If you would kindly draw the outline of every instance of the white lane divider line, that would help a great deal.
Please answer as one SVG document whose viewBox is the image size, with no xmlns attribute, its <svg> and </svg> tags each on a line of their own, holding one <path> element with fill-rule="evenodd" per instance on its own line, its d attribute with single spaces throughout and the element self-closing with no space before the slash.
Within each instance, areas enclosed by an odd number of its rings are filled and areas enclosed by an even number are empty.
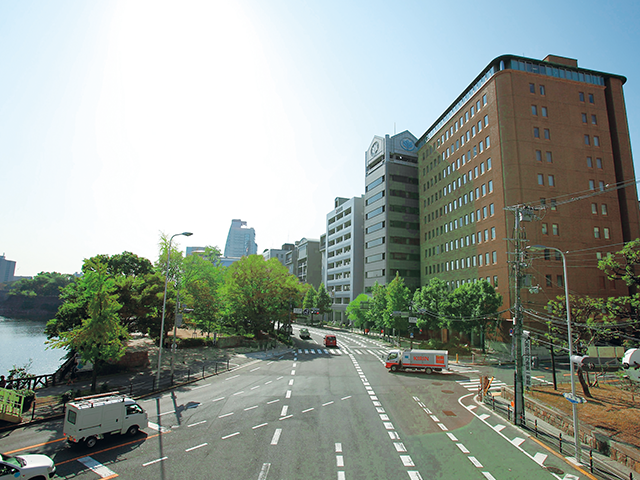
<svg viewBox="0 0 640 480">
<path fill-rule="evenodd" d="M 254 406 L 248 407 L 243 410 L 246 411 L 247 411 L 258 408 L 258 406 L 256 405 Z"/>
<path fill-rule="evenodd" d="M 409 455 L 400 455 L 400 458 L 402 462 L 405 467 L 415 467 L 415 465 L 413 461 Z"/>
<path fill-rule="evenodd" d="M 167 427 L 164 427 L 152 422 L 148 422 L 148 427 L 161 433 L 164 433 L 169 431 L 171 430 Z"/>
<path fill-rule="evenodd" d="M 259 367 L 257 367 L 252 369 L 248 372 L 253 372 L 261 368 Z"/>
<path fill-rule="evenodd" d="M 291 390 L 287 390 L 285 397 L 286 398 L 288 399 L 291 398 L 292 391 Z"/>
<path fill-rule="evenodd" d="M 394 446 L 397 452 L 401 453 L 405 453 L 408 451 L 402 442 L 394 442 Z"/>
<path fill-rule="evenodd" d="M 234 412 L 231 412 L 226 414 L 220 415 L 219 414 L 218 418 L 224 418 L 230 416 L 234 414 Z"/>
<path fill-rule="evenodd" d="M 442 423 L 438 423 L 438 426 L 442 429 L 440 430 L 446 431 L 449 429 Z"/>
<path fill-rule="evenodd" d="M 229 377 L 228 377 L 224 380 L 226 381 L 236 378 L 240 376 L 241 375 L 237 374 L 236 375 Z"/>
<path fill-rule="evenodd" d="M 507 426 L 499 424 L 493 427 L 496 432 L 499 432 L 503 430 Z"/>
<path fill-rule="evenodd" d="M 266 382 L 265 381 L 265 385 L 267 385 L 273 382 L 274 381 L 270 380 Z"/>
<path fill-rule="evenodd" d="M 340 399 L 343 400 L 350 399 L 351 397 L 351 395 L 343 397 Z"/>
<path fill-rule="evenodd" d="M 547 455 L 539 452 L 534 455 L 534 461 L 540 465 L 543 466 L 544 463 L 547 457 Z"/>
<path fill-rule="evenodd" d="M 313 411 L 314 409 L 314 407 L 312 407 L 307 409 L 306 409 L 302 411 L 302 413 L 306 413 L 310 411 Z"/>
<path fill-rule="evenodd" d="M 280 399 L 277 399 L 267 402 L 267 404 L 271 404 L 276 403 L 280 401 Z"/>
<path fill-rule="evenodd" d="M 471 452 L 461 443 L 456 443 L 457 447 L 465 454 L 469 454 Z"/>
<path fill-rule="evenodd" d="M 265 422 L 265 423 L 260 424 L 252 427 L 253 430 L 254 428 L 254 430 L 265 426 L 269 424 Z"/>
<path fill-rule="evenodd" d="M 169 457 L 165 456 L 160 458 L 146 463 L 141 466 L 145 467 L 165 460 Z"/>
<path fill-rule="evenodd" d="M 254 389 L 260 388 L 260 385 L 258 385 L 253 387 L 252 386 L 251 390 L 256 390 Z"/>
<path fill-rule="evenodd" d="M 234 432 L 234 433 L 221 437 L 222 441 L 223 440 L 236 436 L 240 434 L 240 432 Z"/>
<path fill-rule="evenodd" d="M 190 389 L 191 391 L 206 387 L 206 386 L 210 386 L 212 384 L 210 383 L 202 385 L 195 387 L 194 387 Z"/>
<path fill-rule="evenodd" d="M 511 441 L 512 444 L 516 446 L 520 446 L 523 442 L 524 444 L 525 439 L 518 437 L 517 437 L 512 440 Z"/>
<path fill-rule="evenodd" d="M 344 471 L 338 471 L 338 477 L 337 475 L 338 480 L 346 480 L 346 476 Z"/>
<path fill-rule="evenodd" d="M 482 464 L 473 456 L 469 456 L 468 459 L 472 462 L 475 467 L 479 468 L 483 468 Z"/>
<path fill-rule="evenodd" d="M 275 431 L 271 441 L 271 445 L 277 445 L 282 433 L 282 429 L 280 428 L 279 428 L 275 430 Z"/>
<path fill-rule="evenodd" d="M 198 422 L 188 425 L 187 424 L 187 429 L 188 428 L 202 424 L 206 423 L 208 421 L 204 420 L 199 422 Z"/>
<path fill-rule="evenodd" d="M 288 385 L 291 386 L 294 384 L 294 379 L 290 379 Z"/>
<path fill-rule="evenodd" d="M 340 443 L 335 443 L 335 452 L 338 453 L 342 453 L 342 444 Z"/>
<path fill-rule="evenodd" d="M 91 457 L 87 456 L 88 457 L 79 458 L 78 461 L 97 474 L 103 479 L 108 478 L 114 478 L 118 476 L 117 474 Z"/>
<path fill-rule="evenodd" d="M 340 468 L 340 467 L 344 467 L 344 459 L 343 455 L 336 455 L 336 466 Z"/>
<path fill-rule="evenodd" d="M 171 410 L 173 411 L 164 412 L 157 415 L 159 417 L 169 414 L 171 414 L 175 413 L 175 410 Z"/>
<path fill-rule="evenodd" d="M 423 480 L 421 476 L 418 471 L 408 471 L 409 476 L 410 480 Z"/>
<path fill-rule="evenodd" d="M 491 473 L 487 472 L 482 472 L 482 473 L 485 477 L 488 480 L 496 480 L 495 477 L 492 476 Z"/>
<path fill-rule="evenodd" d="M 185 452 L 189 452 L 203 447 L 208 445 L 208 443 L 204 443 L 187 449 L 186 448 Z"/>
<path fill-rule="evenodd" d="M 226 397 L 219 397 L 213 400 L 211 401 L 213 402 L 217 402 L 222 400 Z"/>
<path fill-rule="evenodd" d="M 452 433 L 448 432 L 447 435 L 452 441 L 457 442 L 458 442 L 458 440 L 456 436 Z"/>
<path fill-rule="evenodd" d="M 264 463 L 261 469 L 260 473 L 258 477 L 258 480 L 266 480 L 268 475 L 269 470 L 271 465 L 270 463 Z"/>
<path fill-rule="evenodd" d="M 284 405 L 282 408 L 281 412 L 280 417 L 283 417 L 287 415 L 288 411 L 288 405 Z"/>
<path fill-rule="evenodd" d="M 240 395 L 244 393 L 244 391 L 240 391 L 233 394 L 233 396 L 235 396 Z"/>
<path fill-rule="evenodd" d="M 391 439 L 394 440 L 399 440 L 400 438 L 397 432 L 393 431 L 389 431 L 388 433 Z"/>
<path fill-rule="evenodd" d="M 330 401 L 328 402 L 327 402 L 321 405 L 324 406 L 322 407 L 330 405 L 334 403 L 334 401 Z"/>
</svg>

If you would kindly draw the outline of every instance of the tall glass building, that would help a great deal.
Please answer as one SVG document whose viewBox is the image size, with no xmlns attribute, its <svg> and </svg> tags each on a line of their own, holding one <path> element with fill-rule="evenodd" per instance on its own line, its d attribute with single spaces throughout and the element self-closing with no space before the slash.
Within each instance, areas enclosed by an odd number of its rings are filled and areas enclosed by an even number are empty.
<svg viewBox="0 0 640 480">
<path fill-rule="evenodd" d="M 252 228 L 246 228 L 247 222 L 239 219 L 233 219 L 229 231 L 225 247 L 224 254 L 225 257 L 233 257 L 237 258 L 254 254 L 257 254 L 257 245 L 255 241 L 255 230 Z"/>
</svg>

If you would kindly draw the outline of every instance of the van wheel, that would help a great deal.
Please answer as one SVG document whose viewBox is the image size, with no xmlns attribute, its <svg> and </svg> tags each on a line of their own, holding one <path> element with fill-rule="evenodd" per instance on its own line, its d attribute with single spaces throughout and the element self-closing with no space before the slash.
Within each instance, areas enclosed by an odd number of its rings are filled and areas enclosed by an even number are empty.
<svg viewBox="0 0 640 480">
<path fill-rule="evenodd" d="M 139 429 L 137 425 L 134 425 L 128 428 L 127 435 L 132 436 L 134 436 L 138 434 L 139 433 Z"/>
<path fill-rule="evenodd" d="M 433 368 L 428 367 L 426 368 L 425 369 L 425 373 L 427 374 L 431 374 L 433 370 L 431 369 Z"/>
<path fill-rule="evenodd" d="M 392 365 L 390 369 L 392 372 L 396 372 L 398 369 L 399 368 L 395 365 Z"/>
<path fill-rule="evenodd" d="M 94 448 L 97 442 L 97 438 L 93 436 L 89 437 L 85 440 L 85 446 L 88 448 Z"/>
</svg>

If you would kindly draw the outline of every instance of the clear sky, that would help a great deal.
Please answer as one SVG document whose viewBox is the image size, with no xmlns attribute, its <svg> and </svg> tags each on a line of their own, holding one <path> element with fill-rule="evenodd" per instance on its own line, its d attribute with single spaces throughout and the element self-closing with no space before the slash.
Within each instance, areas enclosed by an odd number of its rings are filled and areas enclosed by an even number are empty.
<svg viewBox="0 0 640 480">
<path fill-rule="evenodd" d="M 3 0 L 0 4 L 0 164 L 1 168 L 0 253 L 17 262 L 16 275 L 34 275 L 41 271 L 78 272 L 85 257 L 129 251 L 156 261 L 160 233 L 194 232 L 192 238 L 178 237 L 180 247 L 213 245 L 223 248 L 232 218 L 242 219 L 255 229 L 259 252 L 307 237 L 319 239 L 335 198 L 364 194 L 364 153 L 374 136 L 409 130 L 418 138 L 493 58 L 507 53 L 542 59 L 549 53 L 578 59 L 581 67 L 627 76 L 625 95 L 633 147 L 640 145 L 640 1 L 540 1 L 534 2 L 464 1 L 235 0 L 137 1 Z"/>
</svg>

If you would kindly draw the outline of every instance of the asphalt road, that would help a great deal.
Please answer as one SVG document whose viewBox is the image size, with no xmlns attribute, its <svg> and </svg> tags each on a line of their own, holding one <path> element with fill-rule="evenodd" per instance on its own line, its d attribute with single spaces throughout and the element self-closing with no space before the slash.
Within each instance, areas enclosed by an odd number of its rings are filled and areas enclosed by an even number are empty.
<svg viewBox="0 0 640 480">
<path fill-rule="evenodd" d="M 58 478 L 98 479 L 118 477 L 136 479 L 245 479 L 250 480 L 345 479 L 550 479 L 588 478 L 586 475 L 474 401 L 472 385 L 483 371 L 466 366 L 451 365 L 451 372 L 431 375 L 387 372 L 383 360 L 390 348 L 375 338 L 339 332 L 337 350 L 322 347 L 323 329 L 310 328 L 312 339 L 300 340 L 295 329 L 297 348 L 276 358 L 250 361 L 236 370 L 139 402 L 148 413 L 151 426 L 135 438 L 116 436 L 102 440 L 93 450 L 69 447 L 61 437 L 61 422 L 46 423 L 7 433 L 0 441 L 0 452 L 46 453 L 56 461 Z"/>
</svg>

